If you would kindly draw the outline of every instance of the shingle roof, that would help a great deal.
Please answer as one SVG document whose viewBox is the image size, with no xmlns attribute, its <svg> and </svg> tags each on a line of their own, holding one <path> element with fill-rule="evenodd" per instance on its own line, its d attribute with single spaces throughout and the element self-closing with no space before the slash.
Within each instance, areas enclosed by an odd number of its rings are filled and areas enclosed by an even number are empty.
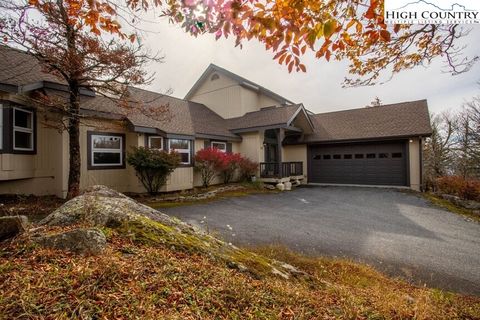
<svg viewBox="0 0 480 320">
<path fill-rule="evenodd" d="M 227 125 L 230 130 L 251 128 L 276 125 L 286 124 L 301 107 L 300 105 L 290 105 L 292 106 L 272 107 L 264 108 L 258 111 L 251 112 L 247 113 L 243 116 L 234 118 L 227 119 Z"/>
<path fill-rule="evenodd" d="M 0 83 L 10 85 L 18 86 L 25 85 L 41 81 L 48 81 L 58 83 L 64 83 L 61 79 L 51 74 L 43 72 L 39 63 L 29 53 L 6 46 L 0 45 Z"/>
<path fill-rule="evenodd" d="M 122 108 L 112 99 L 99 96 L 93 97 L 81 96 L 81 109 L 107 114 L 120 118 L 127 118 L 133 125 L 143 127 L 156 128 L 167 133 L 187 135 L 201 134 L 222 136 L 226 138 L 239 138 L 229 130 L 246 129 L 265 126 L 283 125 L 287 123 L 301 106 L 297 105 L 264 108 L 258 111 L 248 113 L 241 117 L 229 119 L 224 119 L 204 105 L 136 88 L 131 88 L 130 105 L 136 108 Z M 313 134 L 305 135 L 303 142 L 318 142 L 384 138 L 414 136 L 431 134 L 429 114 L 426 100 L 420 100 L 376 107 L 309 115 L 315 127 Z M 0 46 L 0 85 L 18 87 L 40 82 L 62 83 L 61 79 L 45 72 L 35 58 L 25 52 L 5 46 Z M 168 112 L 159 114 L 151 111 L 168 108 Z M 45 89 L 46 91 L 60 93 L 59 91 Z M 229 71 L 222 69 L 225 73 Z"/>
<path fill-rule="evenodd" d="M 313 134 L 305 136 L 303 142 L 313 142 L 370 139 L 415 136 L 426 136 L 431 134 L 432 130 L 430 124 L 430 119 L 428 109 L 428 105 L 426 100 L 420 100 L 418 101 L 406 102 L 367 108 L 349 110 L 311 115 L 311 119 L 314 121 L 315 130 Z"/>
<path fill-rule="evenodd" d="M 153 127 L 168 133 L 190 135 L 195 135 L 194 128 L 190 114 L 189 106 L 187 101 L 149 91 L 135 88 L 130 88 L 131 98 L 137 105 L 137 111 L 130 112 L 127 117 L 132 124 L 136 126 Z M 155 110 L 161 110 L 157 114 Z M 160 112 L 163 110 L 167 112 Z"/>
<path fill-rule="evenodd" d="M 191 117 L 193 120 L 194 131 L 200 134 L 221 136 L 235 138 L 239 137 L 227 129 L 227 121 L 204 105 L 192 102 L 188 102 Z"/>
</svg>

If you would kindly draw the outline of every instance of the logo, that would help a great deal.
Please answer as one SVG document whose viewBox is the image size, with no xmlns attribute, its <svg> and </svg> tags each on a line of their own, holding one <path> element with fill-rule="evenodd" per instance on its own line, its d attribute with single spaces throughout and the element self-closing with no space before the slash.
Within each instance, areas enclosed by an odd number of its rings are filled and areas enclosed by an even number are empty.
<svg viewBox="0 0 480 320">
<path fill-rule="evenodd" d="M 385 0 L 385 20 L 387 24 L 480 24 L 480 0 Z"/>
</svg>

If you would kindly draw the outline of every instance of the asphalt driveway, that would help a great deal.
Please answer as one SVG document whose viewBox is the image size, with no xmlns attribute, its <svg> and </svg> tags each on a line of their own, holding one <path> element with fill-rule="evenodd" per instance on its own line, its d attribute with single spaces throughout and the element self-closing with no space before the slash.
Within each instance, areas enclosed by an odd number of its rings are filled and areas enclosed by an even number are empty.
<svg viewBox="0 0 480 320">
<path fill-rule="evenodd" d="M 218 232 L 224 239 L 237 245 L 282 244 L 305 254 L 347 257 L 372 264 L 387 274 L 401 277 L 415 283 L 470 294 L 480 295 L 480 225 L 457 215 L 432 206 L 425 200 L 413 193 L 388 189 L 347 187 L 316 187 L 310 186 L 278 194 L 262 194 L 221 200 L 205 204 L 172 208 L 161 210 L 189 223 Z"/>
</svg>

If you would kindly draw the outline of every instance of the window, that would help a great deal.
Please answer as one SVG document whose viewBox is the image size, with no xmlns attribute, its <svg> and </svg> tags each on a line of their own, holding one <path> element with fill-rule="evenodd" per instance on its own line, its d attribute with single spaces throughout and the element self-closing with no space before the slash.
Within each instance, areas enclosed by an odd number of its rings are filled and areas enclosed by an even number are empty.
<svg viewBox="0 0 480 320">
<path fill-rule="evenodd" d="M 211 76 L 211 81 L 214 81 L 219 79 L 220 78 L 218 74 L 216 74 L 216 73 Z"/>
<path fill-rule="evenodd" d="M 33 113 L 34 112 L 18 108 L 13 108 L 13 149 L 21 151 L 34 151 L 34 120 Z"/>
<path fill-rule="evenodd" d="M 343 158 L 346 159 L 352 159 L 352 154 L 344 154 Z"/>
<path fill-rule="evenodd" d="M 374 153 L 368 153 L 366 156 L 367 159 L 375 159 L 376 158 L 376 154 Z"/>
<path fill-rule="evenodd" d="M 379 153 L 378 157 L 382 159 L 388 158 L 388 155 L 390 154 L 386 153 Z"/>
<path fill-rule="evenodd" d="M 217 142 L 213 141 L 211 144 L 211 147 L 220 150 L 218 151 L 226 152 L 227 150 L 227 144 L 224 142 Z"/>
<path fill-rule="evenodd" d="M 341 159 L 341 155 L 337 154 L 335 154 L 334 156 L 333 154 L 333 159 L 338 159 L 336 160 Z"/>
<path fill-rule="evenodd" d="M 148 139 L 148 147 L 152 149 L 162 150 L 163 148 L 163 138 L 160 136 L 149 136 Z"/>
<path fill-rule="evenodd" d="M 392 153 L 392 158 L 402 158 L 402 153 Z"/>
<path fill-rule="evenodd" d="M 330 160 L 331 159 L 331 155 L 323 155 L 323 159 L 326 160 Z"/>
<path fill-rule="evenodd" d="M 355 159 L 363 159 L 364 158 L 364 154 L 355 154 Z"/>
<path fill-rule="evenodd" d="M 120 168 L 124 167 L 124 161 L 123 157 L 124 147 L 124 135 L 120 134 L 100 133 L 94 133 L 88 132 L 89 139 L 90 155 L 89 164 L 91 168 L 107 169 L 108 168 Z"/>
<path fill-rule="evenodd" d="M 181 164 L 186 164 L 186 165 L 190 164 L 190 140 L 180 139 L 169 139 L 169 149 L 172 150 L 176 151 L 180 155 L 181 159 Z"/>
<path fill-rule="evenodd" d="M 321 157 L 323 156 L 319 155 L 315 155 L 313 159 L 316 160 L 321 160 Z"/>
</svg>

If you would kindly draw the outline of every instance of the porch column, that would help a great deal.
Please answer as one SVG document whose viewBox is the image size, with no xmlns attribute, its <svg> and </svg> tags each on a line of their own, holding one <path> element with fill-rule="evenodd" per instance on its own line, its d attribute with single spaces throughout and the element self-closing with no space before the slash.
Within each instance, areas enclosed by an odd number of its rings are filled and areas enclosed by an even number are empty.
<svg viewBox="0 0 480 320">
<path fill-rule="evenodd" d="M 279 128 L 277 132 L 277 150 L 279 171 L 281 178 L 284 175 L 282 161 L 283 161 L 283 157 L 282 142 L 285 136 L 285 133 L 283 128 Z"/>
</svg>

